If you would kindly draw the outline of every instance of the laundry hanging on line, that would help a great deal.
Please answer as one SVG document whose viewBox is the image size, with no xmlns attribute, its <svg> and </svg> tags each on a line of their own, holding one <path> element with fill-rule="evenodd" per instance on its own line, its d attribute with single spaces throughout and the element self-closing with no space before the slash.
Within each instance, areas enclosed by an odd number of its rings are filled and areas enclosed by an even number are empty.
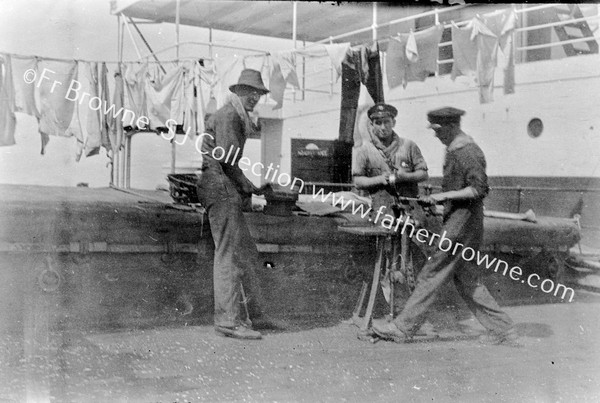
<svg viewBox="0 0 600 403">
<path fill-rule="evenodd" d="M 15 91 L 15 111 L 39 118 L 40 117 L 38 109 L 36 105 L 35 96 L 35 85 L 26 82 L 23 78 L 27 71 L 37 71 L 38 58 L 34 56 L 28 57 L 11 56 L 13 79 L 13 83 Z"/>
<path fill-rule="evenodd" d="M 299 89 L 300 87 L 295 67 L 295 53 L 289 51 L 285 52 L 275 52 L 270 55 L 271 67 L 269 83 L 270 97 L 277 102 L 273 109 L 282 109 L 285 90 L 288 84 Z"/>
<path fill-rule="evenodd" d="M 10 55 L 0 55 L 0 146 L 8 146 L 16 144 L 14 135 L 16 126 L 15 107 L 15 93 L 13 83 L 13 78 L 11 64 L 11 59 Z"/>
<path fill-rule="evenodd" d="M 347 143 L 353 143 L 355 122 L 360 93 L 361 83 L 366 86 L 368 92 L 375 103 L 384 102 L 383 84 L 379 51 L 379 47 L 376 42 L 372 45 L 349 49 L 342 65 L 342 82 L 340 116 L 339 133 L 338 140 Z"/>
<path fill-rule="evenodd" d="M 502 51 L 505 61 L 502 66 L 504 73 L 504 94 L 514 93 L 515 80 L 514 69 L 514 55 L 512 35 L 516 25 L 516 14 L 513 9 L 486 14 L 480 17 L 474 17 L 464 28 L 460 28 L 453 24 L 452 29 L 454 62 L 451 76 L 453 80 L 460 75 L 475 77 L 479 88 L 480 103 L 488 103 L 493 101 L 493 93 L 495 70 L 498 63 L 498 51 Z"/>
<path fill-rule="evenodd" d="M 423 81 L 432 74 L 436 74 L 438 70 L 437 63 L 439 50 L 438 46 L 444 29 L 442 25 L 435 26 L 418 32 L 412 32 L 408 34 L 401 34 L 395 37 L 390 38 L 388 46 L 386 61 L 386 74 L 389 88 L 392 89 L 402 85 L 405 89 L 409 81 Z"/>
</svg>

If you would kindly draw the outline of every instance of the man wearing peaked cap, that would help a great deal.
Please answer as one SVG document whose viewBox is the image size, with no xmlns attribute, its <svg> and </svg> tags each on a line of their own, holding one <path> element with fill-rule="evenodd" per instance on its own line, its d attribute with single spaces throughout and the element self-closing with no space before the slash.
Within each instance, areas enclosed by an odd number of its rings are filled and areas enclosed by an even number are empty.
<svg viewBox="0 0 600 403">
<path fill-rule="evenodd" d="M 379 103 L 369 108 L 368 112 L 368 116 L 371 121 L 376 118 L 380 118 L 389 117 L 395 119 L 398 113 L 397 109 L 391 105 L 387 104 Z"/>
<path fill-rule="evenodd" d="M 242 157 L 246 139 L 257 130 L 248 113 L 254 109 L 261 97 L 270 91 L 264 86 L 260 71 L 245 68 L 241 73 L 237 83 L 230 86 L 231 94 L 229 101 L 214 114 L 207 122 L 207 132 L 203 134 L 202 152 L 203 156 L 202 172 L 198 181 L 198 196 L 207 213 L 215 246 L 214 267 L 214 321 L 215 329 L 219 334 L 240 339 L 261 339 L 261 334 L 252 328 L 252 323 L 256 329 L 259 322 L 265 324 L 267 320 L 263 312 L 264 304 L 260 285 L 258 283 L 255 270 L 259 268 L 258 253 L 247 226 L 243 213 L 244 200 L 250 201 L 251 194 L 263 194 L 264 187 L 258 188 L 245 176 L 238 163 Z M 244 315 L 241 308 L 246 302 L 252 321 Z M 223 155 L 223 151 L 229 155 L 234 155 L 233 160 L 219 159 L 215 156 Z M 243 298 L 244 290 L 247 298 Z"/>
<path fill-rule="evenodd" d="M 386 215 L 396 219 L 394 210 L 396 203 L 395 197 L 399 196 L 416 198 L 419 194 L 418 183 L 428 179 L 427 165 L 418 146 L 413 141 L 399 136 L 394 130 L 398 111 L 394 106 L 383 103 L 379 103 L 366 110 L 369 121 L 367 126 L 369 141 L 364 141 L 362 145 L 353 150 L 352 174 L 356 188 L 369 191 L 372 201 L 372 222 L 377 225 L 385 226 Z M 394 287 L 395 310 L 401 308 L 401 300 L 406 300 L 408 292 L 401 287 Z M 425 257 L 414 242 L 409 247 L 412 258 L 415 262 L 414 266 L 418 266 L 417 261 L 420 257 Z M 421 331 L 433 333 L 429 323 L 421 327 Z"/>
<path fill-rule="evenodd" d="M 439 239 L 436 251 L 421 270 L 415 289 L 408 300 L 403 310 L 393 322 L 377 320 L 373 321 L 373 330 L 381 336 L 396 339 L 411 339 L 419 325 L 426 317 L 428 309 L 432 305 L 439 290 L 446 282 L 452 279 L 459 293 L 480 323 L 487 329 L 488 333 L 482 340 L 486 343 L 519 346 L 518 339 L 512 320 L 499 306 L 480 279 L 480 268 L 472 261 L 475 254 L 479 255 L 483 239 L 483 201 L 489 190 L 487 182 L 485 156 L 473 139 L 462 131 L 460 121 L 465 111 L 450 107 L 428 111 L 427 117 L 436 137 L 447 147 L 443 171 L 442 192 L 423 197 L 423 202 L 431 204 L 444 204 L 443 228 L 438 235 Z"/>
<path fill-rule="evenodd" d="M 353 178 L 357 188 L 368 190 L 372 197 L 375 209 L 383 205 L 388 206 L 394 203 L 394 196 L 418 197 L 418 183 L 428 179 L 426 163 L 418 146 L 411 140 L 398 136 L 394 130 L 398 111 L 394 106 L 383 103 L 379 103 L 368 109 L 367 114 L 369 121 L 368 129 L 370 141 L 365 142 L 353 151 L 353 163 L 352 170 Z"/>
<path fill-rule="evenodd" d="M 446 107 L 430 111 L 427 113 L 427 117 L 430 123 L 435 123 L 437 124 L 455 122 L 460 122 L 461 117 L 465 114 L 466 111 L 452 107 Z"/>
</svg>

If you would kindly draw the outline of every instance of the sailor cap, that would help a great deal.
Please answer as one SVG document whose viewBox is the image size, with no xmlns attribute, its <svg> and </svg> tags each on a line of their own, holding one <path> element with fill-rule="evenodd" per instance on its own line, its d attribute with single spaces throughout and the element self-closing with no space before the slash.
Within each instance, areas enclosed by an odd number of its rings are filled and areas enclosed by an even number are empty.
<svg viewBox="0 0 600 403">
<path fill-rule="evenodd" d="M 467 112 L 463 110 L 452 107 L 445 107 L 437 109 L 427 112 L 427 119 L 432 123 L 442 124 L 444 123 L 459 122 L 461 117 Z"/>
<path fill-rule="evenodd" d="M 369 108 L 368 113 L 368 117 L 372 120 L 378 118 L 383 118 L 388 117 L 395 118 L 398 113 L 397 109 L 391 105 L 383 103 L 379 103 Z"/>
</svg>

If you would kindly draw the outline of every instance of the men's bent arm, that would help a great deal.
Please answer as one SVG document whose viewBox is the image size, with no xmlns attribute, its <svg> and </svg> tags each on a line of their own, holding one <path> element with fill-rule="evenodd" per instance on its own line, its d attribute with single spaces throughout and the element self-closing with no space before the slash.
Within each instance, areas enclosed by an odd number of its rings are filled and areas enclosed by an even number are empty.
<svg viewBox="0 0 600 403">
<path fill-rule="evenodd" d="M 230 159 L 237 153 L 241 155 L 241 149 L 239 139 L 242 136 L 243 124 L 237 113 L 233 112 L 225 119 L 219 119 L 216 123 L 215 132 L 216 130 L 216 146 L 222 147 L 226 156 L 232 148 Z M 250 194 L 255 192 L 256 188 L 252 182 L 247 178 L 239 167 L 236 161 L 229 160 L 225 161 L 225 156 L 219 161 L 225 174 L 232 180 L 239 191 L 245 194 Z M 238 159 L 242 156 L 238 155 Z"/>
<path fill-rule="evenodd" d="M 379 187 L 383 185 L 388 185 L 387 179 L 387 175 L 380 175 L 373 177 L 369 177 L 360 175 L 356 175 L 352 178 L 354 178 L 354 182 L 355 186 L 359 189 L 368 189 L 374 187 Z"/>
</svg>

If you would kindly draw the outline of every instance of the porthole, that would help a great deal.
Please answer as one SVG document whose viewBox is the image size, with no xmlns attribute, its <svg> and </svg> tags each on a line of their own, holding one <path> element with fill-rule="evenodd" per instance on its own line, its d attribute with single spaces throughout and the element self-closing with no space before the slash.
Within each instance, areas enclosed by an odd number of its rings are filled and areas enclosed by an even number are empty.
<svg viewBox="0 0 600 403">
<path fill-rule="evenodd" d="M 529 121 L 527 128 L 528 135 L 532 138 L 536 138 L 540 136 L 542 134 L 544 127 L 543 122 L 538 118 L 534 118 Z"/>
</svg>

